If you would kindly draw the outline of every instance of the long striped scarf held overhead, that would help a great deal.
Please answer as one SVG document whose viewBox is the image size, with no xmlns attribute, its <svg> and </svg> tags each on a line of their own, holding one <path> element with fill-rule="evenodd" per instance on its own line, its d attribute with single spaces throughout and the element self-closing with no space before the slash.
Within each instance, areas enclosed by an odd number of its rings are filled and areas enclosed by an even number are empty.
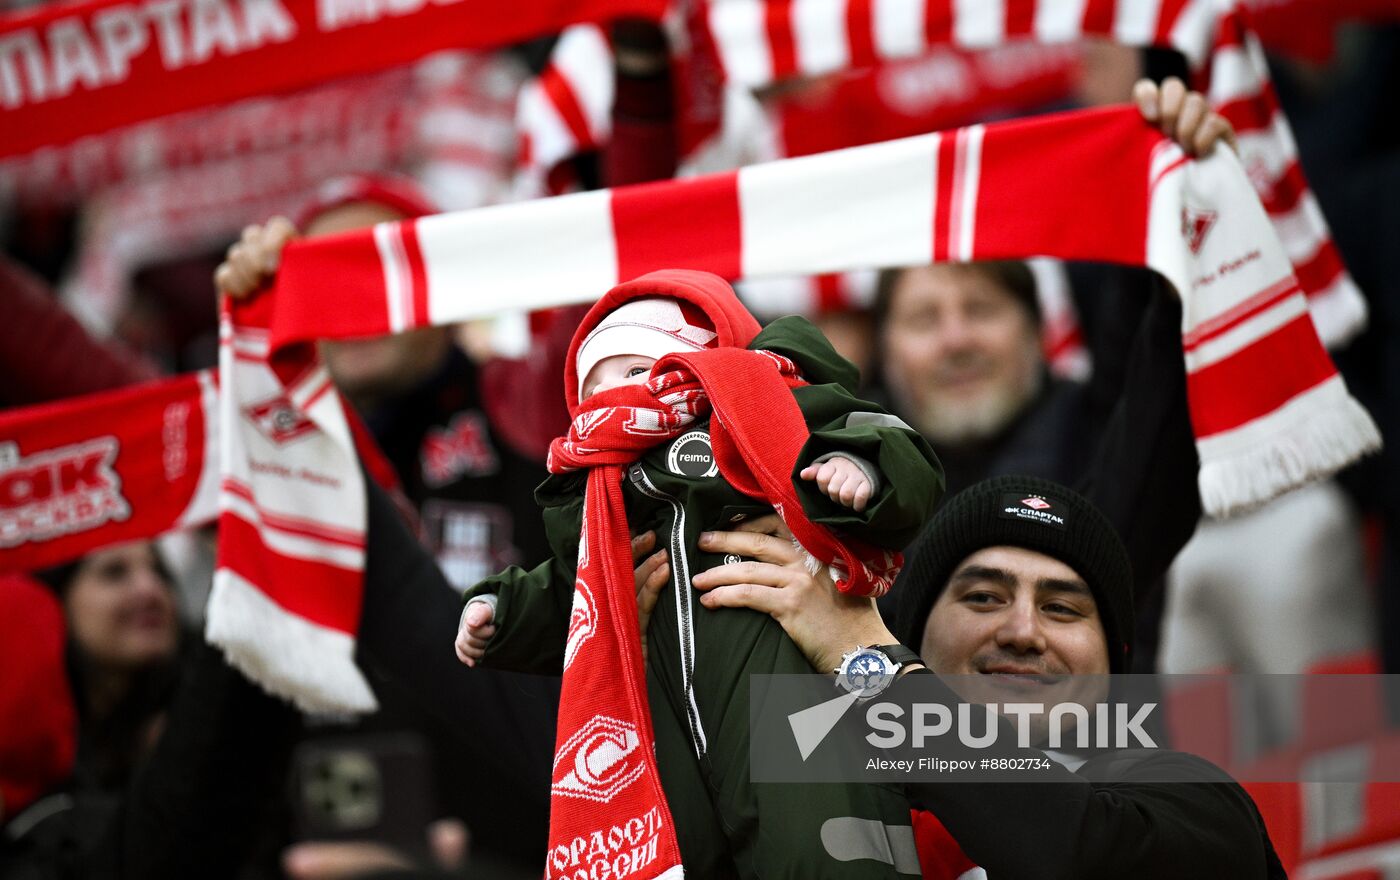
<svg viewBox="0 0 1400 880">
<path fill-rule="evenodd" d="M 619 282 L 659 268 L 701 268 L 730 279 L 1039 255 L 1152 267 L 1181 294 L 1188 397 L 1201 460 L 1200 487 L 1206 509 L 1217 516 L 1250 506 L 1339 468 L 1380 445 L 1374 423 L 1348 392 L 1317 337 L 1297 277 L 1236 156 L 1222 148 L 1205 160 L 1189 160 L 1130 109 L 1112 109 L 982 126 L 751 167 L 728 173 L 423 218 L 289 246 L 273 293 L 232 313 L 222 356 L 224 473 L 238 480 L 239 492 L 225 491 L 219 564 L 209 611 L 209 637 L 261 680 L 309 707 L 340 711 L 366 709 L 373 703 L 352 660 L 364 531 L 364 495 L 342 405 L 306 341 L 318 338 L 360 336 L 465 320 L 498 311 L 590 301 Z M 258 419 L 264 397 L 292 405 L 286 418 Z"/>
<path fill-rule="evenodd" d="M 862 68 L 887 61 L 917 57 L 943 46 L 974 50 L 1005 46 L 1022 40 L 1057 45 L 1096 36 L 1130 46 L 1161 46 L 1182 52 L 1211 104 L 1237 129 L 1240 158 L 1282 242 L 1308 300 L 1317 329 L 1328 346 L 1343 344 L 1365 325 L 1366 304 L 1341 261 L 1323 216 L 1303 174 L 1291 129 L 1273 89 L 1263 49 L 1251 29 L 1248 12 L 1235 0 L 826 0 L 705 0 L 700 9 L 705 39 L 696 45 L 713 46 L 722 75 L 733 87 L 760 88 L 796 78 Z M 527 156 L 527 174 L 541 179 L 550 166 L 606 140 L 612 73 L 609 49 L 592 25 L 577 25 L 565 34 L 545 75 L 522 91 L 517 122 L 523 137 L 544 146 Z"/>
<path fill-rule="evenodd" d="M 167 33 L 131 11 L 126 0 L 89 0 L 0 15 L 0 43 L 17 47 L 0 85 L 10 137 L 0 140 L 0 158 L 26 153 L 147 119 L 387 68 L 445 48 L 491 47 L 548 34 L 576 24 L 634 16 L 657 20 L 675 12 L 665 0 L 565 0 L 511 4 L 410 3 L 386 10 L 332 0 L 208 0 L 185 31 Z M 1366 307 L 1346 273 L 1299 166 L 1296 147 L 1270 84 L 1263 53 L 1237 0 L 704 0 L 694 8 L 700 22 L 691 67 L 709 70 L 712 59 L 733 92 L 791 78 L 866 66 L 878 60 L 916 57 L 933 47 L 985 48 L 1023 39 L 1056 44 L 1096 35 L 1130 45 L 1168 45 L 1185 53 L 1214 104 L 1239 130 L 1244 161 L 1283 241 L 1327 343 L 1342 342 L 1364 324 Z M 606 41 L 594 29 L 581 39 L 561 39 L 559 58 L 521 98 L 527 161 L 541 166 L 606 137 L 608 93 Z"/>
<path fill-rule="evenodd" d="M 1329 344 L 1347 340 L 1365 324 L 1365 303 L 1342 264 L 1322 214 L 1302 172 L 1293 136 L 1273 89 L 1263 49 L 1250 28 L 1248 14 L 1236 0 L 862 0 L 841 4 L 795 0 L 707 0 L 709 29 L 727 79 L 757 88 L 796 75 L 809 76 L 887 59 L 919 55 L 931 46 L 947 44 L 970 49 L 998 46 L 1023 38 L 1051 44 L 1098 36 L 1131 46 L 1157 45 L 1181 51 L 1214 108 L 1234 124 L 1242 162 L 1271 218 L 1309 301 L 1318 330 Z"/>
</svg>

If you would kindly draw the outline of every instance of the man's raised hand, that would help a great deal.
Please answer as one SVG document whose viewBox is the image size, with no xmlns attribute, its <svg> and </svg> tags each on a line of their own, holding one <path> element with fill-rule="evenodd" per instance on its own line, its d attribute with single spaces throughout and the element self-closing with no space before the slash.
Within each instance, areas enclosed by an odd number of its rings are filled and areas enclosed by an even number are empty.
<svg viewBox="0 0 1400 880">
<path fill-rule="evenodd" d="M 283 248 L 299 233 L 288 218 L 277 216 L 263 224 L 246 226 L 239 240 L 228 249 L 225 259 L 215 271 L 214 282 L 219 291 L 236 299 L 248 296 L 264 285 L 279 266 Z"/>
<path fill-rule="evenodd" d="M 1205 96 L 1198 92 L 1188 90 L 1184 83 L 1176 77 L 1168 77 L 1160 87 L 1150 79 L 1142 79 L 1136 82 L 1133 89 L 1133 98 L 1144 118 L 1155 125 L 1167 136 L 1173 139 L 1188 155 L 1208 156 L 1217 142 L 1223 141 L 1233 148 L 1235 144 L 1234 130 L 1229 121 L 1219 114 L 1211 110 Z"/>
</svg>

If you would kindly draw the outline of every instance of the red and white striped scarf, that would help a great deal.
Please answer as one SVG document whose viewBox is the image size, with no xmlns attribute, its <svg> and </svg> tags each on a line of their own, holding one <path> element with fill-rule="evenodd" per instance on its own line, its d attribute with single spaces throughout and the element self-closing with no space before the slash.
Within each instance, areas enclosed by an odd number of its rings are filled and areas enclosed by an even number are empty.
<svg viewBox="0 0 1400 880">
<path fill-rule="evenodd" d="M 289 96 L 274 96 L 172 117 L 0 164 L 0 189 L 12 182 L 20 199 L 37 197 L 46 202 L 89 195 L 72 271 L 64 283 L 64 297 L 92 327 L 111 329 L 126 307 L 137 268 L 175 253 L 199 253 L 223 248 L 252 217 L 291 216 L 326 182 L 346 173 L 382 172 L 412 161 L 422 181 L 453 181 L 440 190 L 454 209 L 492 203 L 507 186 L 515 149 L 510 120 L 514 103 L 497 92 L 515 82 L 516 67 L 495 53 L 440 53 L 416 65 L 334 82 Z M 433 124 L 446 107 L 471 115 L 478 126 L 455 127 Z"/>
<path fill-rule="evenodd" d="M 1319 343 L 1285 253 L 1236 159 L 1228 150 L 1191 162 L 1128 108 L 990 125 L 741 169 L 737 172 L 430 217 L 290 246 L 274 292 L 234 311 L 223 339 L 218 454 L 224 477 L 220 571 L 209 613 L 211 635 L 283 693 L 325 710 L 364 708 L 368 692 L 349 658 L 357 620 L 364 504 L 351 422 L 316 361 L 309 340 L 361 336 L 489 315 L 494 311 L 586 302 L 626 279 L 660 267 L 702 268 L 729 278 L 777 276 L 956 259 L 1005 259 L 1037 254 L 1153 267 L 1181 293 L 1189 401 L 1201 459 L 1200 488 L 1207 511 L 1221 516 L 1337 470 L 1379 445 L 1374 423 L 1351 397 Z M 116 434 L 75 411 L 88 402 L 80 399 L 45 412 L 19 411 L 0 421 L 0 519 L 26 515 L 29 499 L 14 469 L 64 447 Z M 162 500 L 164 487 L 119 456 L 114 465 L 134 523 L 150 506 L 170 508 L 142 526 L 143 537 L 190 519 Z M 122 521 L 76 524 L 51 562 L 117 540 Z M 163 444 L 161 416 L 140 414 L 146 390 L 134 389 L 123 420 L 134 443 Z M 0 564 L 49 544 L 56 538 L 33 532 L 0 552 Z M 186 378 L 179 402 L 202 412 L 199 381 Z M 325 643 L 340 663 L 323 664 Z M 150 463 L 158 453 L 132 451 Z"/>
<path fill-rule="evenodd" d="M 642 878 L 680 876 L 679 850 L 655 761 L 655 744 L 642 661 L 628 523 L 621 489 L 626 466 L 712 412 L 711 439 L 719 475 L 738 490 L 772 505 L 804 548 L 816 559 L 834 569 L 839 588 L 860 595 L 881 595 L 889 589 L 900 563 L 899 555 L 845 544 L 805 517 L 790 479 L 808 431 L 789 389 L 802 383 L 795 363 L 771 352 L 724 348 L 666 356 L 646 384 L 624 386 L 595 394 L 579 407 L 566 437 L 554 440 L 548 464 L 552 473 L 589 469 L 572 614 L 565 654 L 552 792 L 547 878 L 594 874 L 597 868 L 571 844 L 639 816 L 651 816 L 646 837 L 627 848 L 644 857 L 617 862 L 611 850 L 598 855 L 612 866 L 613 876 Z"/>
<path fill-rule="evenodd" d="M 520 173 L 517 189 L 525 198 L 558 192 L 548 181 L 549 173 L 567 159 L 597 148 L 606 142 L 610 134 L 614 87 L 612 50 L 606 34 L 594 24 L 578 24 L 565 29 L 554 46 L 544 70 L 522 87 L 517 98 L 516 125 L 520 138 L 520 148 L 517 157 Z"/>
<path fill-rule="evenodd" d="M 1126 107 L 981 126 L 746 168 L 734 172 L 423 218 L 289 246 L 273 294 L 234 310 L 222 360 L 225 485 L 219 569 L 209 611 L 211 637 L 271 686 L 307 705 L 339 710 L 365 708 L 369 694 L 349 658 L 357 616 L 364 502 L 342 405 L 306 343 L 315 338 L 361 336 L 470 319 L 503 309 L 535 308 L 592 300 L 621 281 L 660 268 L 701 268 L 728 278 L 787 275 L 939 261 L 1019 258 L 1031 254 L 1147 266 L 1164 275 L 1181 294 L 1190 409 L 1201 461 L 1200 488 L 1206 509 L 1217 516 L 1250 506 L 1342 467 L 1380 444 L 1374 423 L 1348 392 L 1313 330 L 1305 299 L 1278 240 L 1234 153 L 1222 148 L 1205 160 L 1191 160 Z M 297 415 L 271 436 L 250 409 L 283 394 Z M 290 523 L 314 523 L 319 534 L 275 537 L 266 512 Z M 335 664 L 311 662 L 323 646 L 340 658 Z M 243 336 L 248 325 L 269 327 L 266 335 Z"/>
<path fill-rule="evenodd" d="M 0 43 L 14 48 L 0 91 L 10 136 L 0 143 L 0 159 L 168 114 L 303 87 L 350 74 L 377 71 L 447 48 L 462 48 L 462 34 L 471 34 L 471 47 L 494 47 L 560 30 L 572 24 L 635 15 L 659 20 L 671 6 L 663 0 L 576 0 L 563 4 L 427 4 L 420 2 L 376 10 L 342 0 L 209 0 L 180 27 L 181 2 L 166 17 L 144 13 L 127 0 L 91 0 L 85 4 L 50 6 L 0 16 Z M 919 55 L 938 45 L 983 49 L 1025 37 L 1049 44 L 1100 35 L 1131 45 L 1165 45 L 1181 50 L 1199 73 L 1209 72 L 1208 96 L 1239 131 L 1242 155 L 1290 256 L 1325 340 L 1342 342 L 1364 325 L 1366 307 L 1341 261 L 1299 165 L 1296 147 L 1273 92 L 1262 52 L 1241 9 L 1207 0 L 858 0 L 832 5 L 804 0 L 709 0 L 697 8 L 707 27 L 699 46 L 714 46 L 723 75 L 733 85 L 755 88 L 795 75 L 812 75 Z M 589 39 L 563 41 L 580 60 L 556 64 L 523 100 L 553 107 L 528 115 L 527 139 L 542 157 L 573 149 L 544 130 L 585 145 L 606 134 L 605 88 L 584 84 L 573 72 L 601 57 L 600 34 Z"/>
<path fill-rule="evenodd" d="M 377 701 L 353 661 L 364 566 L 367 502 L 360 467 L 385 488 L 397 488 L 392 469 L 355 414 L 333 388 L 328 371 L 309 345 L 274 350 L 268 328 L 274 301 L 261 298 L 234 309 L 226 299 L 220 321 L 219 374 L 226 390 L 219 398 L 220 438 L 219 542 L 214 587 L 207 614 L 206 639 L 222 647 L 231 662 L 270 691 L 288 697 L 306 711 L 339 714 L 374 710 Z"/>
<path fill-rule="evenodd" d="M 803 0 L 706 0 L 700 10 L 706 32 L 700 46 L 713 46 L 727 82 L 754 89 L 794 78 L 865 68 L 883 62 L 918 57 L 945 46 L 971 50 L 1001 47 L 1025 40 L 1054 45 L 1096 36 L 1131 46 L 1161 46 L 1181 50 L 1214 108 L 1232 122 L 1237 132 L 1241 159 L 1282 241 L 1309 302 L 1318 331 L 1329 346 L 1344 343 L 1365 325 L 1366 304 L 1344 267 L 1323 216 L 1303 174 L 1291 130 L 1273 89 L 1263 51 L 1240 4 L 1210 0 L 927 0 L 854 0 L 840 5 Z M 578 51 L 581 41 L 560 42 L 547 88 L 527 88 L 517 122 L 529 137 L 550 143 L 552 149 L 535 157 L 535 163 L 556 162 L 601 143 L 607 135 L 607 112 L 599 107 L 613 73 L 605 44 L 591 43 L 591 52 Z M 764 139 L 773 142 L 782 156 L 780 140 L 770 133 Z M 575 107 L 589 107 L 588 113 L 570 112 Z"/>
</svg>

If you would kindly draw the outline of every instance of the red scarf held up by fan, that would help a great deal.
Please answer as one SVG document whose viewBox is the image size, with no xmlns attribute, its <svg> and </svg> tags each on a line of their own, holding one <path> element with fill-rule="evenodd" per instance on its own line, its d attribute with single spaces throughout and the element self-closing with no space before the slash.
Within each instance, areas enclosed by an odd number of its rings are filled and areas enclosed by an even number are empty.
<svg viewBox="0 0 1400 880">
<path fill-rule="evenodd" d="M 547 878 L 573 872 L 588 852 L 574 844 L 615 828 L 642 828 L 628 849 L 642 856 L 612 865 L 613 876 L 643 878 L 680 876 L 679 850 L 659 780 L 641 656 L 630 538 L 621 488 L 625 467 L 708 414 L 715 458 L 721 477 L 743 493 L 771 504 L 806 551 L 837 573 L 840 588 L 865 596 L 886 592 L 899 566 L 899 556 L 844 543 L 805 517 L 790 478 L 808 432 L 790 388 L 803 383 L 795 363 L 771 352 L 743 350 L 759 328 L 724 280 L 705 272 L 669 270 L 652 273 L 614 288 L 588 314 L 575 337 L 566 367 L 566 391 L 574 418 L 568 436 L 554 440 L 548 465 L 553 473 L 589 468 L 569 645 L 566 649 L 554 770 Z M 611 388 L 579 402 L 578 354 L 590 331 L 625 301 L 657 296 L 671 297 L 698 308 L 713 324 L 720 344 L 717 349 L 669 354 L 659 360 L 648 383 Z M 613 748 L 585 750 L 602 737 Z"/>
<path fill-rule="evenodd" d="M 729 173 L 425 218 L 289 245 L 274 291 L 234 310 L 221 350 L 221 393 L 190 377 L 122 391 L 122 431 L 91 413 L 115 411 L 118 400 L 84 398 L 0 415 L 0 568 L 54 564 L 114 541 L 149 536 L 208 517 L 203 488 L 222 489 L 220 558 L 207 615 L 209 638 L 264 686 L 318 712 L 368 712 L 375 704 L 354 661 L 366 526 L 353 425 L 316 362 L 312 340 L 363 336 L 476 318 L 500 310 L 588 302 L 598 291 L 657 268 L 683 266 L 747 279 L 952 260 L 1017 258 L 1032 254 L 1145 266 L 1163 274 L 1182 298 L 1187 397 L 1201 461 L 1199 485 L 1206 512 L 1221 517 L 1333 472 L 1380 446 L 1380 435 L 1319 344 L 1296 278 L 1240 163 L 1227 149 L 1191 162 L 1129 108 L 1017 120 L 758 166 Z M 85 497 L 91 479 L 121 493 L 124 519 L 61 520 L 70 530 L 53 536 L 47 526 Z M 16 491 L 29 471 L 51 468 L 56 453 L 94 455 L 80 460 L 43 500 Z M 145 477 L 169 467 L 203 477 L 175 486 Z M 218 442 L 194 443 L 200 430 Z"/>
</svg>

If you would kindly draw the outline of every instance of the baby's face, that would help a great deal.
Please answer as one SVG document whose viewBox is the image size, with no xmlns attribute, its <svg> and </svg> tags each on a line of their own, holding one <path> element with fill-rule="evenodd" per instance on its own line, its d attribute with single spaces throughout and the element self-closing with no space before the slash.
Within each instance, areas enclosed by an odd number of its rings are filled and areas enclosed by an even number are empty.
<svg viewBox="0 0 1400 880">
<path fill-rule="evenodd" d="M 633 385 L 644 384 L 649 378 L 652 366 L 656 363 L 656 359 L 638 355 L 625 354 L 607 357 L 597 362 L 584 380 L 582 399 L 586 399 L 597 392 L 625 385 Z"/>
</svg>

